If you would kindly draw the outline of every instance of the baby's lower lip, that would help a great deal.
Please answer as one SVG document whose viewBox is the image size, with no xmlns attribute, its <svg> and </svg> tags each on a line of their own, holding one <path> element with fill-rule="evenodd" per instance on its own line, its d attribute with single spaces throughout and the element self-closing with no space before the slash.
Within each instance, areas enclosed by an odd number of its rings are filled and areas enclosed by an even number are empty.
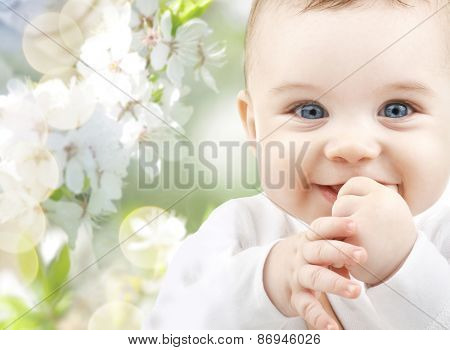
<svg viewBox="0 0 450 350">
<path fill-rule="evenodd" d="M 336 200 L 337 196 L 337 192 L 330 187 L 332 186 L 320 185 L 317 184 L 317 186 L 325 199 L 331 203 L 334 203 Z"/>
<path fill-rule="evenodd" d="M 338 192 L 334 190 L 331 186 L 326 185 L 322 185 L 316 184 L 325 199 L 332 203 L 336 202 Z M 398 185 L 388 184 L 390 185 L 385 185 L 385 186 L 390 188 L 398 193 L 399 192 L 398 187 Z"/>
</svg>

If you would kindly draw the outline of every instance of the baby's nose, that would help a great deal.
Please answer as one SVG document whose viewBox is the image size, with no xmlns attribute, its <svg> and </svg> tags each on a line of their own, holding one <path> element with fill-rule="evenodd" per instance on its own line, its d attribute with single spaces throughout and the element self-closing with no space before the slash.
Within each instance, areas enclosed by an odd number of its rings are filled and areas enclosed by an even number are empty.
<svg viewBox="0 0 450 350">
<path fill-rule="evenodd" d="M 324 153 L 327 158 L 334 161 L 345 161 L 349 163 L 356 163 L 365 160 L 374 159 L 381 153 L 381 147 L 376 141 L 363 135 L 354 135 L 350 136 L 346 135 L 342 135 L 338 138 L 332 139 L 325 146 Z"/>
<path fill-rule="evenodd" d="M 379 148 L 375 145 L 370 145 L 363 143 L 359 143 L 342 141 L 337 145 L 328 147 L 325 151 L 326 156 L 331 160 L 341 160 L 345 161 L 349 163 L 356 163 L 366 159 L 374 159 L 378 156 L 380 152 Z"/>
</svg>

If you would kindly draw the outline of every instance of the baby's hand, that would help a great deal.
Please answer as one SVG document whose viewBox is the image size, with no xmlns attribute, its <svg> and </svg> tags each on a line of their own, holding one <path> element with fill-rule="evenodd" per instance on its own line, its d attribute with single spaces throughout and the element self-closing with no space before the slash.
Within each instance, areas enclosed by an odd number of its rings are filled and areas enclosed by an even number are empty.
<svg viewBox="0 0 450 350">
<path fill-rule="evenodd" d="M 367 263 L 350 267 L 349 272 L 357 279 L 370 284 L 380 283 L 394 273 L 404 261 L 413 247 L 417 234 L 412 215 L 406 202 L 397 191 L 366 177 L 354 177 L 347 181 L 341 188 L 332 209 L 332 216 L 337 217 L 349 217 L 355 222 L 357 234 L 344 240 L 345 242 L 364 247 L 368 254 Z"/>
<path fill-rule="evenodd" d="M 367 254 L 362 248 L 337 240 L 333 240 L 334 237 L 350 237 L 356 233 L 347 229 L 348 218 L 325 217 L 315 220 L 311 225 L 312 230 L 291 236 L 275 244 L 267 257 L 264 269 L 264 287 L 270 299 L 280 312 L 289 317 L 299 316 L 317 329 L 338 329 L 337 323 L 324 309 L 318 299 L 320 292 L 327 292 L 349 298 L 357 298 L 360 293 L 360 286 L 349 279 L 344 267 L 356 264 L 355 260 L 361 263 L 366 260 Z M 327 268 L 329 266 L 342 269 L 340 274 Z M 360 253 L 355 256 L 356 251 Z"/>
</svg>

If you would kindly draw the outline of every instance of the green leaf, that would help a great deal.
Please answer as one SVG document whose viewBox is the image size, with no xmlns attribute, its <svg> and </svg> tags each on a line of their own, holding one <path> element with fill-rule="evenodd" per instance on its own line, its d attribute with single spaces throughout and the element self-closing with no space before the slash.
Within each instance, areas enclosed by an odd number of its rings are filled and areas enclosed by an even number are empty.
<svg viewBox="0 0 450 350">
<path fill-rule="evenodd" d="M 59 201 L 62 198 L 63 194 L 63 190 L 62 192 L 61 188 L 59 188 L 54 191 L 53 192 L 49 198 L 55 201 Z"/>
<path fill-rule="evenodd" d="M 162 97 L 163 97 L 164 88 L 162 88 L 155 90 L 152 94 L 152 100 L 154 103 L 158 103 L 160 102 Z"/>
<path fill-rule="evenodd" d="M 190 19 L 202 16 L 212 2 L 212 0 L 197 0 L 199 1 L 191 0 L 186 0 L 188 1 L 183 1 L 183 6 L 181 6 L 180 11 L 178 15 L 182 23 L 186 23 Z"/>
<path fill-rule="evenodd" d="M 57 302 L 63 294 L 61 289 L 56 292 L 55 291 L 64 284 L 67 280 L 70 269 L 70 262 L 69 249 L 68 245 L 64 245 L 61 249 L 58 254 L 50 263 L 47 269 L 46 283 L 44 289 L 46 294 L 49 295 L 54 292 L 56 293 L 48 299 L 54 301 L 52 302 Z"/>
<path fill-rule="evenodd" d="M 73 198 L 73 193 L 69 190 L 65 184 L 64 184 L 58 188 L 59 189 L 54 190 L 52 194 L 49 198 L 52 200 L 57 201 L 61 200 L 62 198 L 66 198 L 70 199 Z M 85 181 L 86 183 L 86 178 Z"/>
<path fill-rule="evenodd" d="M 59 301 L 54 307 L 53 312 L 56 317 L 61 317 L 69 309 L 72 304 L 72 296 L 70 292 L 65 292 Z"/>
<path fill-rule="evenodd" d="M 24 301 L 20 298 L 14 295 L 1 295 L 0 298 L 0 309 L 6 313 L 6 312 L 10 312 L 15 315 L 25 312 L 29 308 Z"/>
<path fill-rule="evenodd" d="M 84 178 L 83 189 L 82 187 L 82 192 L 87 192 L 87 191 L 90 187 L 90 180 L 88 176 L 85 176 Z"/>
<path fill-rule="evenodd" d="M 166 7 L 171 11 L 172 17 L 172 35 L 175 35 L 177 29 L 182 25 L 191 19 L 196 18 L 202 16 L 207 9 L 211 4 L 213 0 L 176 0 L 172 2 Z"/>
<path fill-rule="evenodd" d="M 149 77 L 149 81 L 153 83 L 156 83 L 159 79 L 159 75 L 155 73 L 152 73 Z"/>
<path fill-rule="evenodd" d="M 0 309 L 2 312 L 2 316 L 0 319 L 0 329 L 9 329 L 14 330 L 27 329 L 25 330 L 34 329 L 41 329 L 42 314 L 33 310 L 26 314 L 25 314 L 30 308 L 21 298 L 13 295 L 2 295 L 0 298 Z"/>
<path fill-rule="evenodd" d="M 28 250 L 17 254 L 17 259 L 21 280 L 27 284 L 31 282 L 37 277 L 39 268 L 39 259 L 36 250 L 32 248 Z"/>
</svg>

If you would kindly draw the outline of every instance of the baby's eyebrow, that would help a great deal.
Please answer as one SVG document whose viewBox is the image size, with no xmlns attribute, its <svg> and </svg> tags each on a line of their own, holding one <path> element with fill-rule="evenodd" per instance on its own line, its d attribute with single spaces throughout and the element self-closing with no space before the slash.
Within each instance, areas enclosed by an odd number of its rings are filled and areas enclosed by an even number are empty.
<svg viewBox="0 0 450 350">
<path fill-rule="evenodd" d="M 376 90 L 375 93 L 378 93 L 384 91 L 392 92 L 399 91 L 413 93 L 417 93 L 428 96 L 435 96 L 436 92 L 425 84 L 417 81 L 402 81 L 388 84 Z M 321 87 L 311 84 L 299 82 L 293 83 L 285 83 L 277 87 L 272 88 L 268 91 L 272 94 L 280 94 L 287 91 L 296 90 L 311 90 L 319 92 L 321 91 Z"/>
<path fill-rule="evenodd" d="M 388 91 L 394 91 L 413 92 L 429 96 L 435 96 L 436 92 L 425 84 L 415 81 L 406 81 L 402 82 L 398 82 L 389 84 L 379 89 L 379 91 L 385 90 Z"/>
<path fill-rule="evenodd" d="M 277 87 L 271 88 L 269 91 L 270 93 L 275 94 L 283 93 L 283 92 L 295 89 L 312 90 L 320 91 L 321 90 L 319 86 L 317 86 L 310 84 L 298 82 L 294 83 L 285 83 Z"/>
</svg>

